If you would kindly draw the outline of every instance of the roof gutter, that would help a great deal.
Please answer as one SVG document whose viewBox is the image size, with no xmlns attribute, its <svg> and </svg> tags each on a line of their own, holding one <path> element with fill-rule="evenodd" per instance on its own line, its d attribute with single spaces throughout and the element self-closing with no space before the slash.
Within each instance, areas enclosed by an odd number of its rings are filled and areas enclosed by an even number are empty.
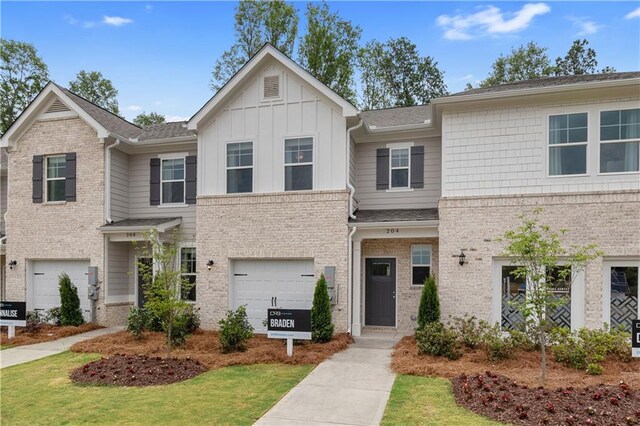
<svg viewBox="0 0 640 426">
<path fill-rule="evenodd" d="M 130 140 L 126 142 L 131 145 L 138 146 L 156 145 L 163 144 L 167 144 L 183 142 L 197 142 L 197 135 L 191 136 L 183 136 L 171 138 L 149 139 L 141 141 L 136 138 Z"/>
<path fill-rule="evenodd" d="M 414 228 L 435 227 L 439 227 L 439 220 L 426 220 L 422 221 L 400 221 L 378 222 L 351 222 L 347 225 L 351 228 L 367 229 L 388 228 L 396 227 L 399 228 Z"/>
<path fill-rule="evenodd" d="M 367 131 L 372 134 L 379 133 L 418 130 L 427 129 L 431 127 L 431 120 L 426 120 L 422 123 L 405 125 L 391 126 L 379 128 L 375 126 L 367 126 Z"/>
<path fill-rule="evenodd" d="M 358 124 L 347 129 L 346 136 L 346 180 L 347 186 L 349 190 L 349 218 L 355 219 L 356 217 L 353 213 L 353 203 L 354 199 L 355 189 L 350 180 L 350 171 L 351 163 L 350 165 L 351 151 L 351 132 L 361 127 L 365 123 L 361 117 Z"/>
</svg>

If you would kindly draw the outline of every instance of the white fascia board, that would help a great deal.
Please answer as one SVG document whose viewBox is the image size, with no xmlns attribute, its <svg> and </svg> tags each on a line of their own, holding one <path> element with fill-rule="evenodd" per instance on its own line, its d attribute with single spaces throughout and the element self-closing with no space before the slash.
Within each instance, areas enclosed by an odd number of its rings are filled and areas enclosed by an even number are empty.
<svg viewBox="0 0 640 426">
<path fill-rule="evenodd" d="M 424 123 L 406 125 L 390 126 L 383 127 L 379 128 L 375 126 L 366 126 L 369 133 L 383 133 L 404 131 L 417 130 L 429 129 L 431 126 L 431 120 L 425 120 Z"/>
<path fill-rule="evenodd" d="M 351 228 L 356 227 L 359 229 L 366 229 L 389 228 L 437 228 L 439 224 L 439 220 L 431 220 L 429 221 L 407 221 L 385 222 L 351 222 L 347 225 Z"/>
<path fill-rule="evenodd" d="M 308 83 L 342 108 L 343 117 L 357 116 L 359 112 L 356 108 L 332 90 L 318 80 L 296 63 L 271 45 L 266 45 L 229 80 L 187 123 L 187 128 L 191 130 L 197 130 L 199 123 L 206 119 L 210 112 L 218 105 L 226 99 L 227 95 L 237 87 L 254 69 L 260 65 L 265 58 L 269 56 L 277 61 Z"/>
<path fill-rule="evenodd" d="M 148 231 L 152 229 L 156 229 L 159 233 L 163 233 L 180 225 L 181 225 L 182 221 L 179 217 L 178 219 L 164 223 L 159 225 L 147 226 L 137 226 L 115 227 L 113 229 L 98 227 L 97 229 L 106 234 L 111 234 L 133 232 L 141 232 Z"/>
</svg>

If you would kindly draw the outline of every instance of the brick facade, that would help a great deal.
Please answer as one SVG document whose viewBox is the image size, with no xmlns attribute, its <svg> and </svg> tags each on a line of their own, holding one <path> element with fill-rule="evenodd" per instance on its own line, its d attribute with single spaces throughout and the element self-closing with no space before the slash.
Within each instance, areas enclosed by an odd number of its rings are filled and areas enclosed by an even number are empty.
<svg viewBox="0 0 640 426">
<path fill-rule="evenodd" d="M 439 228 L 440 246 L 439 291 L 443 317 L 448 315 L 461 316 L 467 313 L 489 321 L 492 310 L 493 260 L 502 253 L 503 244 L 495 240 L 508 230 L 515 228 L 519 223 L 517 216 L 522 213 L 529 213 L 538 207 L 542 207 L 541 221 L 555 229 L 566 229 L 565 247 L 595 243 L 604 253 L 604 258 L 640 258 L 640 191 L 620 191 L 619 192 L 495 197 L 443 198 L 439 204 L 440 224 Z M 602 313 L 602 278 L 603 258 L 598 258 L 588 263 L 585 273 L 585 314 L 587 327 L 601 327 L 604 320 Z M 457 259 L 451 256 L 458 254 L 463 247 L 467 249 L 467 264 L 460 266 Z"/>
<path fill-rule="evenodd" d="M 316 191 L 310 192 L 204 196 L 198 197 L 196 243 L 198 258 L 197 304 L 200 308 L 202 324 L 204 328 L 217 328 L 219 322 L 229 308 L 230 261 L 234 259 L 288 259 L 313 258 L 316 278 L 323 272 L 325 266 L 336 266 L 335 282 L 338 294 L 338 303 L 332 308 L 333 320 L 336 325 L 336 332 L 345 331 L 347 327 L 347 251 L 348 231 L 347 227 L 348 195 L 346 191 Z M 207 271 L 206 262 L 210 259 L 214 261 L 212 269 Z"/>
</svg>

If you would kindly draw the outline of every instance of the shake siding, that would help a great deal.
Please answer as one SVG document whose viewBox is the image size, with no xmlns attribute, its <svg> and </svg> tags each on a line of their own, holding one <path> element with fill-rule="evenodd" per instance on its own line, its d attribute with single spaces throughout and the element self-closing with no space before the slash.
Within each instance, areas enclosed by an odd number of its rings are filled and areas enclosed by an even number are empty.
<svg viewBox="0 0 640 426">
<path fill-rule="evenodd" d="M 116 149 L 111 149 L 111 218 L 115 221 L 127 219 L 129 216 L 129 156 L 125 153 Z"/>
<path fill-rule="evenodd" d="M 181 238 L 185 240 L 191 241 L 195 240 L 195 205 L 188 205 L 176 207 L 151 206 L 149 202 L 150 190 L 150 168 L 149 166 L 150 158 L 157 158 L 158 153 L 149 153 L 145 154 L 138 154 L 129 156 L 129 218 L 178 217 L 182 217 L 182 223 L 181 228 L 182 234 Z M 188 155 L 196 155 L 196 149 L 189 150 L 185 149 L 180 153 L 188 153 Z"/>
<path fill-rule="evenodd" d="M 358 201 L 359 209 L 383 209 L 400 208 L 404 209 L 419 208 L 436 208 L 441 192 L 441 150 L 439 138 L 412 138 L 381 142 L 356 144 L 355 155 L 356 183 L 357 181 L 355 197 Z M 425 146 L 424 163 L 424 187 L 411 190 L 397 191 L 376 190 L 376 149 L 381 148 L 386 148 L 389 143 L 413 142 L 414 146 L 421 145 Z"/>
</svg>

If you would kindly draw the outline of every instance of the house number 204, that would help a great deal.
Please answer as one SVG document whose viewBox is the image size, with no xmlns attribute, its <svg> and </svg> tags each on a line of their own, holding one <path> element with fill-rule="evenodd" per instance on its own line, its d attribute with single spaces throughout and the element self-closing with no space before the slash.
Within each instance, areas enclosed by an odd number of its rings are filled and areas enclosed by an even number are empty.
<svg viewBox="0 0 640 426">
<path fill-rule="evenodd" d="M 397 228 L 386 228 L 386 233 L 389 234 L 399 233 L 399 229 Z"/>
</svg>

